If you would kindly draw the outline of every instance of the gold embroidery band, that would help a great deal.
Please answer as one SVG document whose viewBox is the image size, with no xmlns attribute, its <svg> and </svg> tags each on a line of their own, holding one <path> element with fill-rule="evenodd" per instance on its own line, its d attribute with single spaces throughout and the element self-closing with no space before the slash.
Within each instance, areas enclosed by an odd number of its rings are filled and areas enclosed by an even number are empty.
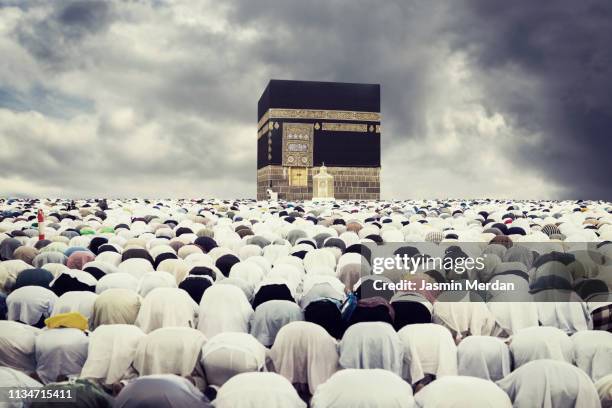
<svg viewBox="0 0 612 408">
<path fill-rule="evenodd" d="M 265 122 L 273 118 L 284 119 L 301 119 L 324 120 L 347 120 L 373 122 L 380 122 L 381 118 L 381 114 L 377 112 L 345 111 L 337 110 L 324 110 L 302 109 L 292 109 L 270 108 L 260 119 L 258 123 L 258 130 L 265 124 Z"/>
<path fill-rule="evenodd" d="M 368 124 L 343 123 L 323 122 L 322 125 L 322 131 L 338 131 L 359 132 L 368 132 Z"/>
<path fill-rule="evenodd" d="M 261 137 L 269 131 L 269 127 L 267 126 L 263 126 L 258 132 L 258 140 Z"/>
</svg>

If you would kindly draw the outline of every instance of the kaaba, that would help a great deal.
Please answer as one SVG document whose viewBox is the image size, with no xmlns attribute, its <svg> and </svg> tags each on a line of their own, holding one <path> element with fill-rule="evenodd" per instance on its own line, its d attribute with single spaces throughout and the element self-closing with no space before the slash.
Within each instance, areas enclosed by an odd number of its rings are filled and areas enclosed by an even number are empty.
<svg viewBox="0 0 612 408">
<path fill-rule="evenodd" d="M 344 200 L 356 199 L 371 200 L 380 200 L 381 139 L 380 84 L 367 84 L 281 80 L 272 79 L 268 84 L 258 102 L 257 163 L 257 200 L 268 199 L 268 190 L 278 194 L 278 198 L 291 201 L 312 199 L 313 192 L 312 177 L 317 174 L 323 164 L 333 179 L 334 198 Z"/>
</svg>

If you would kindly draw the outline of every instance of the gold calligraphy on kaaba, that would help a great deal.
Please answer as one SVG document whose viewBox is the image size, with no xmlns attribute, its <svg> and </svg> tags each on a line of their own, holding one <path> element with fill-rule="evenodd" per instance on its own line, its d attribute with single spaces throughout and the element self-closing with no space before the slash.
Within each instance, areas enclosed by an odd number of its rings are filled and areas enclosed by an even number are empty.
<svg viewBox="0 0 612 408">
<path fill-rule="evenodd" d="M 380 122 L 381 118 L 380 113 L 376 112 L 347 111 L 339 110 L 296 109 L 271 108 L 263 114 L 258 123 L 258 130 L 268 121 L 273 118 L 282 119 L 300 119 L 323 120 L 338 120 L 355 121 L 376 122 Z"/>
<path fill-rule="evenodd" d="M 337 131 L 358 132 L 367 132 L 368 128 L 367 124 L 345 123 L 323 122 L 322 125 L 322 130 L 327 131 Z"/>
<path fill-rule="evenodd" d="M 282 123 L 282 165 L 294 167 L 311 167 L 313 162 L 313 147 L 314 125 L 307 123 Z"/>
</svg>

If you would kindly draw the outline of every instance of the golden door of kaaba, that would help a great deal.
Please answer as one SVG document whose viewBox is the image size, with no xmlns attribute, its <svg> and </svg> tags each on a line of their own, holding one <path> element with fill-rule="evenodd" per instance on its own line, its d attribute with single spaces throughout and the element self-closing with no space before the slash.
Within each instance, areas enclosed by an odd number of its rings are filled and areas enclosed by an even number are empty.
<svg viewBox="0 0 612 408">
<path fill-rule="evenodd" d="M 289 185 L 293 187 L 308 187 L 308 168 L 304 167 L 289 167 Z"/>
</svg>

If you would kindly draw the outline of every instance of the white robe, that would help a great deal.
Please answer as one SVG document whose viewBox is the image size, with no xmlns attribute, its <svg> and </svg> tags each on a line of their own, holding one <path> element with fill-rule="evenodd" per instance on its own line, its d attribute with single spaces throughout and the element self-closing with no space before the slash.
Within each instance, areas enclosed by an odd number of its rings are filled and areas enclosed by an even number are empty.
<svg viewBox="0 0 612 408">
<path fill-rule="evenodd" d="M 198 329 L 204 333 L 208 339 L 219 333 L 233 331 L 249 333 L 249 323 L 253 310 L 244 293 L 240 288 L 232 285 L 226 285 L 214 284 L 205 291 L 200 302 L 198 321 Z"/>
<path fill-rule="evenodd" d="M 63 313 L 78 312 L 90 321 L 93 314 L 94 305 L 98 295 L 92 292 L 86 291 L 70 291 L 61 295 L 55 303 L 53 308 L 52 315 L 55 315 Z"/>
<path fill-rule="evenodd" d="M 177 288 L 155 288 L 149 292 L 142 302 L 138 315 L 134 324 L 142 329 L 146 334 L 156 329 L 164 327 L 195 327 L 196 325 L 198 306 L 185 290 Z"/>
<path fill-rule="evenodd" d="M 13 291 L 6 297 L 6 302 L 8 310 L 7 317 L 8 320 L 17 320 L 30 325 L 36 324 L 42 317 L 46 318 L 50 316 L 53 309 L 54 305 L 58 298 L 53 292 L 48 289 L 38 286 L 24 286 Z"/>
<path fill-rule="evenodd" d="M 415 394 L 415 406 L 419 408 L 456 408 L 460 407 L 479 408 L 511 408 L 512 404 L 507 394 L 494 383 L 480 378 L 465 376 L 447 376 L 436 380 L 426 386 Z"/>
<path fill-rule="evenodd" d="M 403 377 L 413 385 L 424 378 L 426 374 L 434 375 L 438 378 L 443 376 L 452 375 L 457 375 L 457 348 L 449 330 L 442 326 L 431 323 L 426 323 L 422 324 L 413 324 L 405 326 L 397 333 L 404 347 L 404 366 Z"/>
<path fill-rule="evenodd" d="M 35 341 L 36 337 L 42 330 L 22 323 L 11 321 L 0 321 L 0 366 L 8 367 L 28 373 L 32 372 L 36 369 L 35 348 Z"/>
<path fill-rule="evenodd" d="M 35 351 L 37 363 L 36 371 L 39 377 L 44 384 L 55 382 L 60 375 L 64 376 L 77 376 L 80 374 L 87 357 L 88 347 L 88 338 L 83 331 L 73 328 L 56 328 L 58 329 L 42 330 L 36 338 L 35 345 Z"/>
<path fill-rule="evenodd" d="M 310 392 L 313 393 L 318 385 L 326 381 L 338 368 L 338 354 L 336 340 L 330 336 L 324 328 L 311 322 L 295 321 L 286 325 L 279 331 L 274 344 L 270 352 L 270 357 L 276 372 L 284 376 L 293 384 L 308 384 Z"/>
<path fill-rule="evenodd" d="M 140 376 L 155 374 L 174 374 L 182 376 L 187 376 L 193 373 L 200 356 L 202 348 L 206 341 L 206 337 L 200 332 L 194 329 L 185 327 L 167 327 L 154 330 L 145 337 L 141 339 L 136 351 L 133 365 Z"/>
<path fill-rule="evenodd" d="M 296 391 L 288 380 L 280 375 L 275 373 L 242 373 L 233 377 L 224 384 L 219 390 L 216 398 L 214 402 L 215 408 L 306 408 L 306 404 L 301 400 Z"/>
<path fill-rule="evenodd" d="M 596 331 L 591 330 L 587 331 L 580 331 L 574 334 L 570 338 L 574 347 L 574 353 L 575 365 L 585 371 L 591 378 L 594 382 L 612 373 L 612 333 L 598 330 Z"/>
<path fill-rule="evenodd" d="M 513 359 L 515 369 L 528 362 L 539 359 L 550 359 L 572 363 L 574 359 L 573 344 L 569 337 L 562 331 L 554 327 L 531 327 L 520 330 L 511 337 L 509 346 Z"/>
<path fill-rule="evenodd" d="M 489 336 L 469 336 L 461 341 L 457 348 L 458 368 L 458 374 L 464 376 L 471 376 L 493 381 L 497 381 L 505 377 L 511 370 L 511 361 L 509 348 L 501 339 Z"/>
<path fill-rule="evenodd" d="M 336 373 L 329 379 L 318 387 L 311 401 L 311 408 L 342 408 L 346 407 L 355 408 L 410 408 L 414 406 L 411 386 L 396 375 L 389 371 L 381 369 L 344 369 Z"/>
<path fill-rule="evenodd" d="M 285 300 L 270 300 L 259 305 L 255 310 L 250 321 L 250 333 L 262 344 L 266 346 L 271 346 L 274 342 L 278 332 L 285 325 L 293 321 L 304 321 L 304 315 L 299 306 L 293 302 Z"/>
<path fill-rule="evenodd" d="M 530 408 L 534 407 L 551 408 L 597 408 L 601 406 L 597 390 L 585 372 L 567 362 L 548 360 L 537 360 L 528 363 L 516 369 L 502 380 L 496 382 L 508 395 L 512 401 L 514 408 Z"/>
<path fill-rule="evenodd" d="M 88 356 L 82 371 L 81 377 L 86 378 L 91 378 L 99 380 L 105 384 L 112 384 L 126 378 L 135 355 L 136 349 L 140 341 L 145 335 L 139 328 L 133 325 L 121 324 L 115 324 L 111 325 L 103 325 L 98 327 L 90 334 L 90 338 L 88 352 Z"/>
<path fill-rule="evenodd" d="M 390 324 L 381 322 L 361 322 L 353 325 L 348 328 L 339 344 L 340 356 L 339 364 L 344 368 L 369 369 L 374 369 L 378 368 L 388 370 L 398 375 L 402 374 L 404 351 L 402 343 L 398 335 Z"/>
</svg>

